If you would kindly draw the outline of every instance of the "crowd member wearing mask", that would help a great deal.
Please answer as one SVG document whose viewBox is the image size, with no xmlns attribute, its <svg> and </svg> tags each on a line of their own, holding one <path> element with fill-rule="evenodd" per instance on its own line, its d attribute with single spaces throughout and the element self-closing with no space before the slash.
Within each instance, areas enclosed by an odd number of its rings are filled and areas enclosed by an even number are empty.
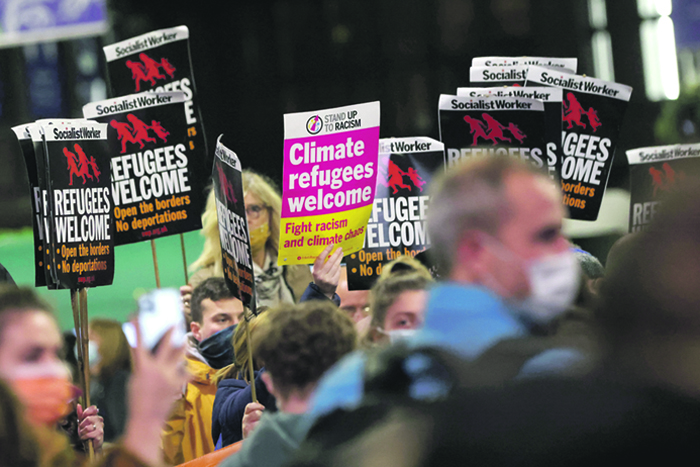
<svg viewBox="0 0 700 467">
<path fill-rule="evenodd" d="M 242 173 L 244 197 L 251 246 L 256 289 L 257 306 L 274 306 L 280 303 L 292 303 L 299 302 L 306 288 L 312 283 L 317 292 L 333 297 L 333 292 L 328 293 L 322 284 L 312 282 L 313 277 L 307 265 L 277 266 L 282 199 L 272 179 L 246 168 Z M 202 220 L 202 233 L 205 238 L 203 252 L 191 267 L 196 271 L 191 278 L 189 284 L 180 288 L 187 308 L 190 292 L 203 280 L 212 276 L 223 277 L 222 259 L 214 192 L 210 191 L 206 207 Z"/>
<path fill-rule="evenodd" d="M 89 322 L 89 361 L 92 378 L 90 389 L 92 402 L 98 407 L 105 421 L 104 428 L 104 441 L 113 442 L 121 435 L 124 429 L 128 410 L 126 403 L 128 382 L 131 374 L 132 365 L 130 347 L 122 329 L 122 324 L 116 320 L 96 318 Z"/>
<path fill-rule="evenodd" d="M 412 259 L 394 260 L 386 265 L 388 274 L 383 274 L 370 291 L 370 308 L 371 320 L 369 329 L 362 341 L 363 346 L 384 345 L 413 336 L 423 324 L 426 303 L 428 296 L 428 289 L 433 282 L 430 274 L 424 266 Z"/>
<path fill-rule="evenodd" d="M 231 364 L 234 358 L 232 339 L 235 328 L 244 309 L 241 301 L 233 295 L 223 278 L 210 277 L 199 284 L 192 294 L 190 331 L 187 335 L 186 356 L 187 366 L 193 378 L 185 387 L 168 421 L 163 438 L 164 451 L 167 460 L 176 465 L 186 462 L 214 451 L 215 446 L 212 440 L 211 430 L 212 424 L 212 412 L 217 389 L 214 377 L 217 371 Z"/>
<path fill-rule="evenodd" d="M 31 288 L 0 288 L 0 377 L 13 391 L 22 405 L 21 410 L 35 440 L 40 465 L 60 467 L 80 465 L 80 456 L 73 451 L 65 434 L 56 428 L 57 423 L 71 410 L 71 401 L 77 396 L 67 367 L 62 359 L 62 338 L 57 324 L 48 305 L 39 298 Z M 182 349 L 173 348 L 170 338 L 172 331 L 168 331 L 157 351 L 153 353 L 138 344 L 134 351 L 134 372 L 129 385 L 128 398 L 130 410 L 124 434 L 119 443 L 105 455 L 99 464 L 109 467 L 131 467 L 161 464 L 160 436 L 162 425 L 171 406 L 171 397 L 188 379 L 181 365 Z M 94 432 L 94 422 L 83 420 L 80 425 L 80 432 Z M 14 429 L 20 433 L 22 422 Z"/>
<path fill-rule="evenodd" d="M 575 257 L 561 231 L 564 212 L 560 191 L 550 179 L 528 163 L 506 157 L 492 157 L 466 163 L 433 181 L 431 188 L 431 208 L 428 215 L 428 229 L 432 243 L 431 252 L 444 280 L 431 289 L 423 328 L 406 342 L 409 346 L 429 345 L 450 350 L 465 359 L 473 359 L 502 339 L 526 336 L 535 332 L 568 308 L 575 298 L 579 283 L 579 268 Z M 338 407 L 354 408 L 362 401 L 362 384 L 366 355 L 354 352 L 330 370 L 320 383 L 312 408 L 313 415 L 320 416 Z M 562 348 L 549 350 L 534 366 L 540 370 L 547 365 L 554 373 L 585 358 L 577 348 Z"/>
</svg>

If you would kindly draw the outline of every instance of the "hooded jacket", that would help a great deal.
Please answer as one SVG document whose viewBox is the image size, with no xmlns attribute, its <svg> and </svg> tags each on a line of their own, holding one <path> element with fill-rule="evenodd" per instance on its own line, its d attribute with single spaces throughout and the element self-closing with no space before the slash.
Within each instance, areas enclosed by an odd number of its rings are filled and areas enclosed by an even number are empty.
<svg viewBox="0 0 700 467">
<path fill-rule="evenodd" d="M 170 416 L 166 423 L 162 440 L 165 459 L 173 465 L 178 465 L 214 451 L 211 432 L 212 422 L 212 412 L 217 389 L 214 376 L 217 371 L 209 366 L 199 352 L 195 338 L 189 332 L 187 341 L 186 356 L 187 368 L 194 377 L 185 387 L 181 396 L 175 404 Z"/>
</svg>

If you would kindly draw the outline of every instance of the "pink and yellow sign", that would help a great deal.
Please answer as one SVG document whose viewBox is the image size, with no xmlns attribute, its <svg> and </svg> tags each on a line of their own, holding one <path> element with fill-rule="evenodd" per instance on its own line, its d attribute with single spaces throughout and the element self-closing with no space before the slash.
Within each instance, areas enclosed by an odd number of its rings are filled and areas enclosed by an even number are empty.
<svg viewBox="0 0 700 467">
<path fill-rule="evenodd" d="M 284 116 L 285 130 L 283 196 L 278 264 L 311 264 L 327 245 L 332 244 L 342 248 L 345 255 L 362 250 L 367 223 L 371 212 L 375 194 L 377 170 L 380 110 L 379 101 L 319 111 L 288 114 Z"/>
</svg>

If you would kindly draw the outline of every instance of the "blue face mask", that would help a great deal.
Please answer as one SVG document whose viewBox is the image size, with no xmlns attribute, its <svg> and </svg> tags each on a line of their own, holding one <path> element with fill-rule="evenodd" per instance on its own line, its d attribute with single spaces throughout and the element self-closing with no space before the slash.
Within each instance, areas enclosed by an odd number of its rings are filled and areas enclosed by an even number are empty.
<svg viewBox="0 0 700 467">
<path fill-rule="evenodd" d="M 235 331 L 237 325 L 233 325 L 214 334 L 206 339 L 202 340 L 199 344 L 199 348 L 200 352 L 210 366 L 215 369 L 221 369 L 233 363 L 234 357 L 234 351 L 232 341 L 232 337 Z"/>
</svg>

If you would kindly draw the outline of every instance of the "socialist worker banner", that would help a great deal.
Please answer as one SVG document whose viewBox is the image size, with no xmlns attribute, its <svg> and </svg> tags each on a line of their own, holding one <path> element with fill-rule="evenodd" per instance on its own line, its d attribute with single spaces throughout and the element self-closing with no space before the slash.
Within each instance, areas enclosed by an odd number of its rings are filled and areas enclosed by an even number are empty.
<svg viewBox="0 0 700 467">
<path fill-rule="evenodd" d="M 201 179 L 195 184 L 203 190 L 207 185 L 212 158 L 208 151 L 195 83 L 189 44 L 189 31 L 186 25 L 154 31 L 103 47 L 107 64 L 111 95 L 115 97 L 148 91 L 155 92 L 181 91 L 185 93 L 185 101 L 182 110 L 186 124 L 189 150 L 196 152 L 197 158 L 206 169 L 199 171 Z"/>
<path fill-rule="evenodd" d="M 188 143 L 187 125 L 183 109 L 186 101 L 185 93 L 179 92 L 146 92 L 87 104 L 83 108 L 84 117 L 108 124 L 109 139 L 111 147 L 111 183 L 115 224 L 115 242 L 116 246 L 201 229 L 201 216 L 205 201 L 205 194 L 196 184 L 202 178 L 198 172 L 203 169 L 200 152 L 193 150 Z"/>
<path fill-rule="evenodd" d="M 357 252 L 362 248 L 367 224 L 375 195 L 379 136 L 380 106 L 378 101 L 319 111 L 285 114 L 284 119 L 285 134 L 284 157 L 283 200 L 278 264 L 311 264 L 328 244 L 342 247 L 345 255 Z"/>
<path fill-rule="evenodd" d="M 248 227 L 244 202 L 242 179 L 242 168 L 238 156 L 221 143 L 222 134 L 217 141 L 212 176 L 213 189 L 215 193 L 224 277 L 229 288 L 236 297 L 240 298 L 244 305 L 252 311 L 256 312 L 254 293 L 254 275 Z"/>
<path fill-rule="evenodd" d="M 528 65 L 507 65 L 498 67 L 488 66 L 470 66 L 470 85 L 475 87 L 498 86 L 524 86 L 527 77 Z"/>
<path fill-rule="evenodd" d="M 51 267 L 54 271 L 57 288 L 70 289 L 108 285 L 112 284 L 114 272 L 114 254 L 112 200 L 109 176 L 110 160 L 106 124 L 77 119 L 66 123 L 42 124 L 44 138 L 48 187 L 47 202 L 52 219 L 48 231 L 51 242 Z"/>
<path fill-rule="evenodd" d="M 545 121 L 544 104 L 541 100 L 509 96 L 473 97 L 462 97 L 450 95 L 441 95 L 439 101 L 439 121 L 440 139 L 445 145 L 448 167 L 473 157 L 496 156 L 511 156 L 527 160 L 544 170 L 547 159 L 545 155 Z"/>
<path fill-rule="evenodd" d="M 34 245 L 34 254 L 35 286 L 38 287 L 46 286 L 46 279 L 44 271 L 44 250 L 43 239 L 44 235 L 43 228 L 43 215 L 41 205 L 41 201 L 42 191 L 39 185 L 38 179 L 37 166 L 30 130 L 31 123 L 16 126 L 12 128 L 20 145 L 27 172 L 28 180 L 30 191 L 30 200 L 32 211 L 32 222 Z"/>
<path fill-rule="evenodd" d="M 629 86 L 542 67 L 531 66 L 528 73 L 527 86 L 549 86 L 561 88 L 563 92 L 562 139 L 563 156 L 561 170 L 561 182 L 564 195 L 564 204 L 568 207 L 570 219 L 596 221 L 605 191 L 620 130 L 632 90 Z"/>
<path fill-rule="evenodd" d="M 414 256 L 430 246 L 426 225 L 427 216 L 430 200 L 427 187 L 434 175 L 444 171 L 445 163 L 444 144 L 429 137 L 411 137 L 380 139 L 380 146 L 376 193 L 363 247 L 359 252 L 345 256 L 348 278 L 348 286 L 350 290 L 369 290 L 381 273 L 384 264 L 402 255 Z"/>
<path fill-rule="evenodd" d="M 663 195 L 675 191 L 687 179 L 700 179 L 700 143 L 690 145 L 676 145 L 641 148 L 627 151 L 626 153 L 630 168 L 630 205 L 629 232 L 635 232 L 644 230 L 652 220 L 658 209 Z"/>
<path fill-rule="evenodd" d="M 473 57 L 471 67 L 499 67 L 517 65 L 523 65 L 527 66 L 532 65 L 540 66 L 550 68 L 567 70 L 572 73 L 576 73 L 577 69 L 577 58 L 541 57 L 513 57 L 492 56 L 488 57 Z"/>
<path fill-rule="evenodd" d="M 561 143 L 562 113 L 562 89 L 547 87 L 505 87 L 483 88 L 464 87 L 457 89 L 457 96 L 470 97 L 486 97 L 493 96 L 500 97 L 509 96 L 541 100 L 544 104 L 545 120 L 545 143 L 547 172 L 552 180 L 558 180 L 560 176 L 562 153 Z"/>
</svg>

